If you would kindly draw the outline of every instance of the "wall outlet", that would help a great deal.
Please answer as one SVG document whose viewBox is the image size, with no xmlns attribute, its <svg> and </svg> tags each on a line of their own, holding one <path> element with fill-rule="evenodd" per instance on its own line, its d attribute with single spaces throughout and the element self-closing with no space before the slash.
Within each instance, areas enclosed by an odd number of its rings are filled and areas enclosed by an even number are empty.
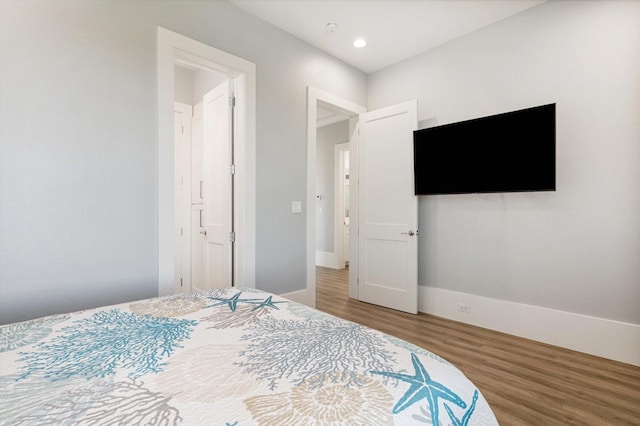
<svg viewBox="0 0 640 426">
<path fill-rule="evenodd" d="M 461 312 L 468 313 L 470 313 L 470 307 L 468 304 L 462 303 L 458 303 L 457 306 L 457 310 Z"/>
</svg>

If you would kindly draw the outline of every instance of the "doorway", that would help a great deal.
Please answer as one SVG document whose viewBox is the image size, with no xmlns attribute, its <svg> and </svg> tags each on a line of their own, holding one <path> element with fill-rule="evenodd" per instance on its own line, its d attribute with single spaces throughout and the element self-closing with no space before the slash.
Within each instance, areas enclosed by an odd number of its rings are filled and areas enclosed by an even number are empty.
<svg viewBox="0 0 640 426">
<path fill-rule="evenodd" d="M 345 268 L 343 243 L 344 237 L 343 227 L 345 210 L 344 205 L 344 157 L 349 149 L 349 117 L 340 111 L 334 111 L 324 104 L 319 104 L 318 109 L 318 121 L 316 133 L 316 199 L 315 203 L 316 215 L 316 265 L 336 269 L 341 269 Z"/>
<path fill-rule="evenodd" d="M 308 137 L 307 185 L 308 205 L 313 207 L 317 195 L 316 188 L 317 112 L 319 107 L 329 106 L 343 112 L 349 116 L 349 127 L 350 175 L 358 177 L 350 180 L 350 220 L 349 275 L 348 294 L 350 298 L 416 314 L 418 305 L 417 254 L 417 199 L 413 190 L 412 165 L 413 159 L 413 132 L 417 127 L 417 99 L 366 112 L 364 108 L 317 89 L 309 87 L 308 92 L 307 119 Z M 316 209 L 307 208 L 307 288 L 300 294 L 308 299 L 302 302 L 315 307 L 316 264 L 315 260 L 316 234 Z"/>
<path fill-rule="evenodd" d="M 175 208 L 176 192 L 174 183 L 175 157 L 173 112 L 175 89 L 175 65 L 187 65 L 224 74 L 231 78 L 235 97 L 235 118 L 233 122 L 233 133 L 235 137 L 233 152 L 235 171 L 234 204 L 236 208 L 232 218 L 236 232 L 234 255 L 236 259 L 233 267 L 234 279 L 244 287 L 255 287 L 255 97 L 256 85 L 255 64 L 158 26 L 158 53 L 157 57 L 158 87 L 158 295 L 173 294 L 176 290 L 176 246 L 178 242 L 174 235 L 176 220 Z"/>
<path fill-rule="evenodd" d="M 348 141 L 350 153 L 350 174 L 354 175 L 358 163 L 353 161 L 357 146 L 358 117 L 360 113 L 366 112 L 366 108 L 316 88 L 309 87 L 307 95 L 307 139 L 308 143 L 307 150 L 307 205 L 311 207 L 307 209 L 307 271 L 306 290 L 286 296 L 309 306 L 315 306 L 316 278 L 317 225 L 319 208 L 317 202 L 318 193 L 317 188 L 317 133 L 318 123 L 327 112 L 337 116 L 342 116 L 341 120 L 348 120 Z M 354 242 L 355 238 L 350 238 L 349 256 L 350 260 L 349 275 L 349 297 L 357 297 L 357 288 L 354 273 L 354 264 L 357 260 L 356 251 L 358 246 Z M 350 186 L 350 229 L 354 229 L 357 225 L 355 220 L 357 208 L 356 198 L 357 186 L 352 182 Z M 322 111 L 318 117 L 318 110 Z M 334 234 L 334 243 L 336 239 Z"/>
</svg>

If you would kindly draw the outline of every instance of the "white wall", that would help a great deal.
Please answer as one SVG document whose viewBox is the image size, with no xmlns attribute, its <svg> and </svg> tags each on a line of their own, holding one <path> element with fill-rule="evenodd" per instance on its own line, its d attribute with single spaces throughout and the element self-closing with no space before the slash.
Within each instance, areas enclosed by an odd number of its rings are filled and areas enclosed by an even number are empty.
<svg viewBox="0 0 640 426">
<path fill-rule="evenodd" d="M 349 142 L 349 119 L 344 121 L 321 127 L 317 129 L 316 172 L 316 195 L 321 195 L 323 199 L 317 200 L 316 207 L 316 246 L 317 250 L 330 253 L 334 253 L 335 191 L 335 145 L 342 143 Z"/>
<path fill-rule="evenodd" d="M 418 97 L 419 119 L 442 124 L 553 102 L 557 103 L 557 192 L 540 193 L 428 196 L 419 200 L 419 282 L 423 286 L 539 306 L 635 324 L 640 323 L 640 2 L 605 2 L 551 1 L 369 76 L 369 105 L 371 109 Z"/>
<path fill-rule="evenodd" d="M 175 1 L 4 1 L 0 2 L 0 227 L 0 323 L 154 296 L 158 285 L 157 183 L 156 34 L 159 25 L 257 64 L 257 187 L 256 286 L 277 294 L 305 288 L 305 215 L 292 215 L 291 200 L 305 200 L 306 170 L 306 89 L 309 84 L 360 104 L 366 103 L 366 75 L 225 2 Z"/>
</svg>

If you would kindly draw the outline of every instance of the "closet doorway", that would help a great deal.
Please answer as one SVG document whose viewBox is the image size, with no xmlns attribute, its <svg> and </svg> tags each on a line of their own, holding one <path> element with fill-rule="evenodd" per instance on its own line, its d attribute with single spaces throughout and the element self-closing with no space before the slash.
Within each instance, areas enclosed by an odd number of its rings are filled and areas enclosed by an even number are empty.
<svg viewBox="0 0 640 426">
<path fill-rule="evenodd" d="M 180 62 L 175 66 L 175 195 L 176 280 L 175 284 L 176 292 L 189 292 L 195 289 L 202 290 L 232 286 L 234 282 L 234 209 L 233 130 L 234 106 L 233 81 L 225 74 Z"/>
<path fill-rule="evenodd" d="M 255 64 L 163 28 L 158 27 L 158 225 L 158 295 L 164 295 L 191 290 L 193 281 L 206 283 L 201 287 L 239 285 L 251 288 L 255 286 L 255 92 L 256 85 Z M 189 105 L 175 97 L 179 90 L 184 95 L 184 87 L 177 88 L 186 70 L 192 73 L 202 71 L 208 76 L 197 81 L 223 79 L 202 97 L 202 107 L 198 106 L 199 98 L 192 99 L 199 83 L 191 83 L 191 120 L 189 120 Z M 200 136 L 198 129 L 202 128 L 202 157 L 225 160 L 211 169 L 210 162 L 202 162 L 202 179 L 198 179 L 198 162 L 192 164 L 194 146 L 184 147 L 183 129 L 188 121 L 191 125 L 189 143 Z M 216 239 L 223 235 L 231 249 L 219 248 L 228 253 L 226 258 L 205 245 L 204 255 L 193 259 L 193 241 L 207 240 L 215 234 Z M 207 148 L 205 141 L 207 132 L 215 134 L 229 142 Z M 207 110 L 214 115 L 224 114 L 215 122 L 227 122 L 226 126 L 209 125 L 206 121 Z M 206 261 L 220 261 L 226 268 L 207 268 Z M 207 178 L 210 185 L 230 188 L 227 192 L 208 187 Z M 205 268 L 198 278 L 198 258 Z M 231 183 L 223 185 L 222 170 Z M 230 227 L 215 229 L 220 222 Z M 215 200 L 215 207 L 207 208 L 207 204 Z M 197 124 L 201 108 L 201 127 Z"/>
</svg>

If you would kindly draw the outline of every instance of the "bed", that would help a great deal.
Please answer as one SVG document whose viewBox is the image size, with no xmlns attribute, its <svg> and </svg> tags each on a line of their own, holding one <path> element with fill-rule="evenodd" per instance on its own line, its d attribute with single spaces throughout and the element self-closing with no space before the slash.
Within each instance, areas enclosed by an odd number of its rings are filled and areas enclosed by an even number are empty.
<svg viewBox="0 0 640 426">
<path fill-rule="evenodd" d="M 176 424 L 233 426 L 254 425 L 378 425 L 397 424 L 492 425 L 497 423 L 491 409 L 476 387 L 455 367 L 435 354 L 391 336 L 332 316 L 275 295 L 252 289 L 229 288 L 174 295 L 61 315 L 56 315 L 0 327 L 0 424 L 15 425 L 85 424 L 90 425 L 172 425 Z"/>
</svg>

